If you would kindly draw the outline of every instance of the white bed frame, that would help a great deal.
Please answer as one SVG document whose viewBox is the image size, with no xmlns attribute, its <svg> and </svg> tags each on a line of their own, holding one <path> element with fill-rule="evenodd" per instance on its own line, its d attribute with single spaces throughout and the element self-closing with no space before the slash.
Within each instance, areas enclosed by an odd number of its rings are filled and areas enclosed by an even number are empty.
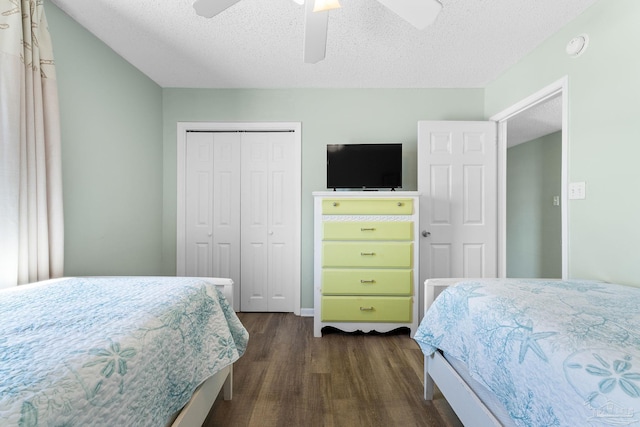
<svg viewBox="0 0 640 427">
<path fill-rule="evenodd" d="M 434 390 L 434 385 L 436 385 L 463 424 L 471 426 L 503 426 L 463 378 L 457 372 L 440 352 L 436 351 L 435 353 L 424 358 L 424 400 L 433 400 Z M 425 282 L 424 302 L 425 312 L 439 293 L 444 288 L 461 279 L 430 279 Z"/>
<path fill-rule="evenodd" d="M 205 420 L 222 389 L 224 400 L 231 400 L 233 389 L 233 366 L 230 365 L 209 378 L 196 389 L 190 400 L 184 407 L 167 425 L 173 427 L 190 427 L 201 426 Z M 199 279 L 206 281 L 213 284 L 221 290 L 231 306 L 233 308 L 233 280 L 225 278 L 218 278 L 200 277 Z"/>
<path fill-rule="evenodd" d="M 464 425 L 475 426 L 503 426 L 488 408 L 484 404 L 467 383 L 454 369 L 440 352 L 436 350 L 435 354 L 425 357 L 424 368 L 424 400 L 433 400 L 434 388 L 434 384 L 436 385 L 458 417 Z"/>
</svg>

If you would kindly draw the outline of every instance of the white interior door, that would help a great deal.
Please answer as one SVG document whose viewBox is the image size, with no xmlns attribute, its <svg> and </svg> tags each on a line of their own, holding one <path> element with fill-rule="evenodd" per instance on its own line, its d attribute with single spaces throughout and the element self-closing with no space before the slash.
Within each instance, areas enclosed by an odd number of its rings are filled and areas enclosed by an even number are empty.
<svg viewBox="0 0 640 427">
<path fill-rule="evenodd" d="M 420 214 L 421 239 L 420 244 L 420 266 L 421 284 L 428 278 L 471 277 L 497 277 L 497 147 L 495 122 L 435 121 L 423 121 L 418 123 L 418 189 L 421 201 Z"/>
<path fill-rule="evenodd" d="M 241 215 L 242 239 L 241 306 L 243 311 L 268 311 L 289 312 L 293 311 L 294 290 L 298 279 L 290 263 L 295 257 L 295 214 L 298 201 L 295 171 L 296 140 L 292 132 L 273 132 L 271 133 L 248 133 L 243 135 L 242 148 L 242 211 Z"/>
</svg>

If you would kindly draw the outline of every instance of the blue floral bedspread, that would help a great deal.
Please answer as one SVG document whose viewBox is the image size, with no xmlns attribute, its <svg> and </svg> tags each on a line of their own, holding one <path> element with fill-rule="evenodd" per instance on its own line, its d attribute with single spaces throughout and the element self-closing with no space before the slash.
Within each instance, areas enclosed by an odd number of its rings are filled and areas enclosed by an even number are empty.
<svg viewBox="0 0 640 427">
<path fill-rule="evenodd" d="M 464 281 L 443 291 L 425 315 L 414 337 L 426 355 L 430 355 L 438 348 L 466 364 L 472 377 L 490 389 L 500 400 L 517 426 L 640 426 L 640 289 L 601 282 L 509 279 Z"/>
<path fill-rule="evenodd" d="M 108 278 L 72 278 L 46 285 L 0 292 L 0 425 L 25 427 L 44 426 L 162 426 L 186 403 L 197 386 L 210 376 L 237 360 L 244 353 L 248 339 L 248 334 L 220 291 L 212 285 L 197 279 L 148 277 Z"/>
</svg>

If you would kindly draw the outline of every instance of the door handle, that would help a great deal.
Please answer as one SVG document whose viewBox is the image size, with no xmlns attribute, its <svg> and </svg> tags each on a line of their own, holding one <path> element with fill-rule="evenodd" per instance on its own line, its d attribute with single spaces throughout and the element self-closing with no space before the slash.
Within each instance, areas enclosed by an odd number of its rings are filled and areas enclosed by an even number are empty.
<svg viewBox="0 0 640 427">
<path fill-rule="evenodd" d="M 421 233 L 423 237 L 429 237 L 431 234 L 431 232 L 425 230 L 424 229 Z"/>
</svg>

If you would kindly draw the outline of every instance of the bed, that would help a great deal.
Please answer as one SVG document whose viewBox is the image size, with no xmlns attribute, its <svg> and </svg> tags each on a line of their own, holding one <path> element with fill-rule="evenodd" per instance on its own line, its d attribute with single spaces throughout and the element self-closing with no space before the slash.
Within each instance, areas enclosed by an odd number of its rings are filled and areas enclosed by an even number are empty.
<svg viewBox="0 0 640 427">
<path fill-rule="evenodd" d="M 474 426 L 615 426 L 640 426 L 640 288 L 594 281 L 526 279 L 465 279 L 444 289 L 427 310 L 414 337 L 425 355 L 425 399 L 432 399 L 435 383 L 465 425 Z"/>
<path fill-rule="evenodd" d="M 224 398 L 231 398 L 232 365 L 245 351 L 249 336 L 230 305 L 232 281 L 228 279 L 157 277 L 79 277 L 52 280 L 0 291 L 0 425 L 5 426 L 164 426 L 192 426 L 201 425 L 220 390 L 224 389 Z"/>
</svg>

